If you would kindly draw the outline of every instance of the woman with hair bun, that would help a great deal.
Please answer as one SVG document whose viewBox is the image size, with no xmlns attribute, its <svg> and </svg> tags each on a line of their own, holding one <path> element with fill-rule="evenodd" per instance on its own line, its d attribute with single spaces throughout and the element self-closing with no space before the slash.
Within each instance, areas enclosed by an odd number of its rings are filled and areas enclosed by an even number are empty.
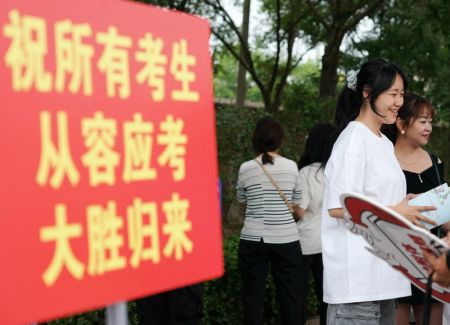
<svg viewBox="0 0 450 325">
<path fill-rule="evenodd" d="M 406 179 L 407 188 L 407 192 L 417 194 L 425 192 L 439 185 L 444 183 L 443 164 L 441 160 L 436 156 L 426 151 L 423 147 L 428 143 L 432 130 L 432 123 L 435 112 L 434 108 L 430 102 L 424 98 L 413 93 L 409 93 L 404 95 L 404 103 L 399 112 L 396 123 L 393 126 L 395 132 L 394 147 L 395 153 Z M 425 294 L 414 286 L 411 285 L 412 295 L 398 299 L 397 318 L 397 325 L 405 325 L 409 324 L 410 311 L 412 306 L 417 325 L 421 323 L 423 316 Z M 443 307 L 441 303 L 433 299 L 431 304 L 430 325 L 438 325 L 442 324 L 442 315 Z M 431 230 L 435 235 L 439 235 L 440 228 L 438 227 Z"/>
<path fill-rule="evenodd" d="M 301 195 L 298 180 L 298 170 L 295 162 L 281 156 L 278 151 L 281 145 L 283 137 L 283 130 L 281 125 L 269 116 L 258 120 L 253 136 L 252 143 L 257 156 L 253 159 L 243 163 L 240 167 L 237 184 L 237 200 L 245 206 L 245 216 L 244 225 L 241 231 L 238 258 L 243 281 L 243 296 L 244 324 L 263 325 L 263 316 L 264 296 L 269 269 L 271 269 L 277 290 L 281 317 L 281 324 L 290 324 L 295 325 L 304 324 L 306 320 L 306 291 L 301 274 L 303 270 L 302 254 L 297 226 L 290 209 L 290 205 L 299 203 Z"/>
</svg>

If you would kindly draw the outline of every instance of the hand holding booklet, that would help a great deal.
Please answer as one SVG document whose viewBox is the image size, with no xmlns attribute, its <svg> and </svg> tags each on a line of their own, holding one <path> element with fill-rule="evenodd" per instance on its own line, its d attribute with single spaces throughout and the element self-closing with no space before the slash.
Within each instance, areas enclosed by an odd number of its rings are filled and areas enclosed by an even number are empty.
<svg viewBox="0 0 450 325">
<path fill-rule="evenodd" d="M 450 221 L 450 189 L 447 183 L 445 183 L 425 192 L 418 195 L 413 199 L 409 200 L 409 205 L 420 206 L 435 206 L 437 210 L 433 210 L 421 212 L 421 214 L 435 221 L 439 225 Z M 424 226 L 430 229 L 437 226 L 424 222 Z"/>
</svg>

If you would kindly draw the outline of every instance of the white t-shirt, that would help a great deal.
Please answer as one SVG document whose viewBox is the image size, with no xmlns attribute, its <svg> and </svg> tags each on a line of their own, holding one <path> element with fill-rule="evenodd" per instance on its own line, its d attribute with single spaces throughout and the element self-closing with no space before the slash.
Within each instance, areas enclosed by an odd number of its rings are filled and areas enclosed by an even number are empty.
<svg viewBox="0 0 450 325">
<path fill-rule="evenodd" d="M 321 221 L 322 213 L 323 191 L 323 187 L 324 169 L 322 168 L 320 163 L 313 163 L 302 168 L 299 172 L 299 181 L 302 194 L 300 205 L 305 211 L 304 217 L 298 221 L 297 225 L 299 230 L 302 253 L 305 255 L 317 254 L 321 252 Z"/>
<path fill-rule="evenodd" d="M 297 227 L 292 215 L 285 202 L 262 169 L 253 159 L 242 164 L 239 171 L 237 186 L 237 200 L 242 203 L 246 202 L 246 208 L 244 224 L 242 229 L 240 238 L 244 240 L 255 241 L 260 241 L 261 237 L 265 243 L 270 243 L 277 244 L 294 242 L 299 240 L 299 235 Z M 264 167 L 277 185 L 283 192 L 289 202 L 298 204 L 301 197 L 301 191 L 298 182 L 298 170 L 295 162 L 291 160 L 281 157 L 277 157 L 273 159 L 274 164 L 265 164 Z M 257 161 L 261 162 L 260 156 Z"/>
<path fill-rule="evenodd" d="M 346 221 L 329 216 L 328 210 L 342 207 L 338 197 L 344 192 L 352 192 L 361 194 L 386 206 L 394 205 L 400 202 L 406 194 L 406 183 L 405 178 L 395 156 L 392 143 L 383 135 L 379 137 L 363 124 L 353 120 L 340 135 L 335 144 L 330 158 L 325 169 L 325 176 L 324 199 L 322 218 L 322 254 L 324 265 L 324 301 L 331 304 L 372 301 L 397 298 L 411 294 L 409 282 L 401 273 L 395 270 L 384 261 L 373 255 L 364 248 L 368 245 L 361 236 L 353 235 L 346 227 Z"/>
</svg>

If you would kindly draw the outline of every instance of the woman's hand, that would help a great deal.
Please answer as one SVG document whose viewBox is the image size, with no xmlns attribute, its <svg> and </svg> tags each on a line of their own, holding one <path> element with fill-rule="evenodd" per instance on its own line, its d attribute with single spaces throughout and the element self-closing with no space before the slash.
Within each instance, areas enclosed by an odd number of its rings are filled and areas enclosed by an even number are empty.
<svg viewBox="0 0 450 325">
<path fill-rule="evenodd" d="M 433 281 L 444 287 L 450 287 L 450 271 L 447 265 L 447 261 L 448 255 L 445 253 L 438 257 L 435 256 L 429 252 L 423 250 L 424 257 L 431 266 L 433 272 L 434 271 L 433 277 Z"/>
<path fill-rule="evenodd" d="M 448 234 L 449 236 L 450 232 L 450 222 L 447 222 L 441 225 L 441 230 Z M 450 240 L 450 237 L 449 238 Z"/>
<path fill-rule="evenodd" d="M 450 232 L 447 232 L 446 236 L 442 238 L 441 239 L 445 241 L 448 246 L 450 246 Z M 448 222 L 447 223 L 448 225 Z"/>
<path fill-rule="evenodd" d="M 423 228 L 425 228 L 421 222 L 424 221 L 428 223 L 433 225 L 437 225 L 436 222 L 420 214 L 422 213 L 420 212 L 433 210 L 437 209 L 433 206 L 412 206 L 408 205 L 408 201 L 412 199 L 417 196 L 414 194 L 408 194 L 403 200 L 396 205 L 391 208 L 400 214 L 405 217 L 414 224 Z"/>
<path fill-rule="evenodd" d="M 296 218 L 296 221 L 304 219 L 305 209 L 303 209 L 303 208 L 299 206 L 294 204 L 293 207 L 294 210 L 296 214 L 299 218 L 298 220 Z"/>
</svg>

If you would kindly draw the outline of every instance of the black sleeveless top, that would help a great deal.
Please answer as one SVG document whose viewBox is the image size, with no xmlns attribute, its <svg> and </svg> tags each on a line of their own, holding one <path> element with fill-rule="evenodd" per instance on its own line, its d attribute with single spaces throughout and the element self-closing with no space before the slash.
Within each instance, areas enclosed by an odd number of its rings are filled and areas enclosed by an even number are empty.
<svg viewBox="0 0 450 325">
<path fill-rule="evenodd" d="M 406 179 L 407 187 L 407 193 L 419 194 L 427 191 L 445 182 L 443 175 L 443 162 L 438 163 L 437 157 L 431 154 L 430 155 L 432 162 L 432 166 L 420 173 L 416 173 L 404 170 L 403 171 Z M 403 297 L 398 299 L 399 304 L 400 303 L 418 305 L 422 305 L 425 297 L 424 293 L 413 285 L 411 285 L 412 292 L 412 296 Z M 434 227 L 431 231 L 434 235 L 439 235 L 439 227 Z M 432 299 L 432 302 L 437 302 L 436 300 Z M 437 173 L 439 173 L 439 179 L 437 174 Z"/>
<path fill-rule="evenodd" d="M 428 168 L 420 173 L 416 173 L 404 170 L 403 171 L 405 175 L 407 186 L 407 193 L 419 194 L 427 191 L 439 185 L 444 183 L 443 168 L 443 162 L 438 163 L 438 158 L 430 153 L 430 155 L 433 165 Z M 440 174 L 438 179 L 437 171 Z"/>
<path fill-rule="evenodd" d="M 406 179 L 407 189 L 407 193 L 419 194 L 427 191 L 434 188 L 439 185 L 445 183 L 444 179 L 443 170 L 443 162 L 438 163 L 438 158 L 432 154 L 429 154 L 432 161 L 432 166 L 425 170 L 420 173 L 416 173 L 404 170 L 403 171 Z M 432 234 L 438 235 L 438 227 L 432 229 Z M 437 174 L 437 173 L 439 173 L 439 178 Z"/>
</svg>

